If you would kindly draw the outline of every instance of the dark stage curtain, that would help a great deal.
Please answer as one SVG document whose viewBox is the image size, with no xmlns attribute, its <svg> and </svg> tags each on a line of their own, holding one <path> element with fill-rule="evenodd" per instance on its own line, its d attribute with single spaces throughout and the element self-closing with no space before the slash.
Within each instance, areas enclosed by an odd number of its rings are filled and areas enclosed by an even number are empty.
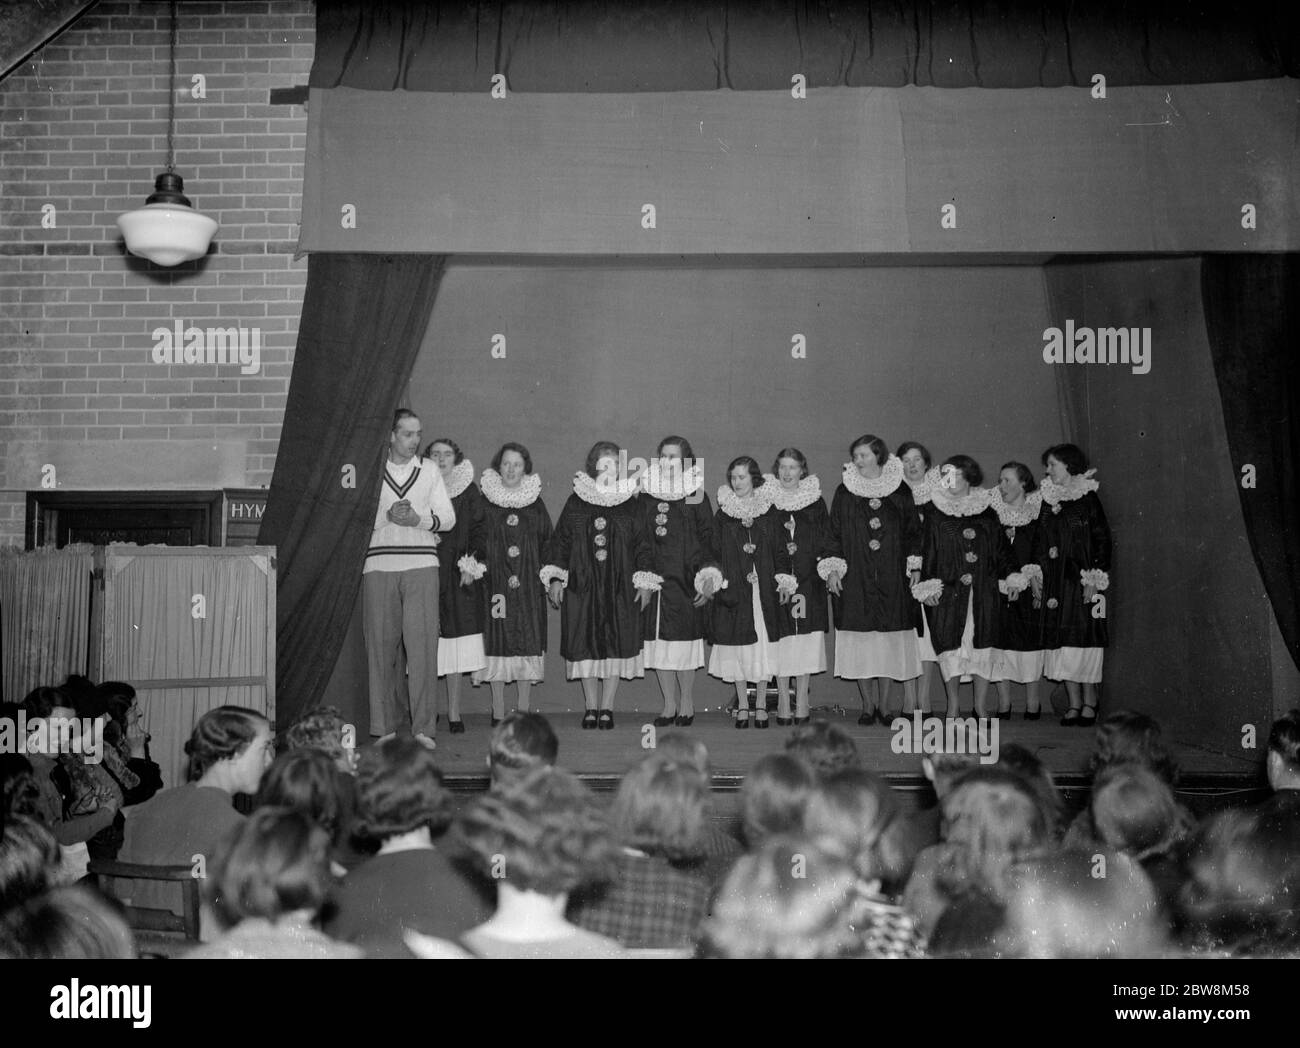
<svg viewBox="0 0 1300 1048">
<path fill-rule="evenodd" d="M 1207 331 L 1226 425 L 1231 456 L 1238 475 L 1237 488 L 1252 552 L 1291 658 L 1300 666 L 1300 360 L 1300 256 L 1293 254 L 1211 255 L 1203 259 L 1201 288 Z M 1255 487 L 1242 487 L 1241 470 L 1248 465 L 1256 467 Z"/>
<path fill-rule="evenodd" d="M 352 616 L 373 521 L 391 421 L 421 345 L 445 265 L 444 256 L 323 254 L 311 256 L 283 430 L 258 542 L 277 546 L 277 720 L 285 725 L 316 704 L 329 679 Z M 350 466 L 356 478 L 353 486 L 344 485 Z"/>
<path fill-rule="evenodd" d="M 1083 3 L 1054 0 L 1032 4 L 953 3 L 774 0 L 760 4 L 747 0 L 554 0 L 527 2 L 318 0 L 316 51 L 310 86 L 389 91 L 487 92 L 492 75 L 503 72 L 512 91 L 551 93 L 731 90 L 790 90 L 792 74 L 803 74 L 809 87 L 919 86 L 996 88 L 1090 86 L 1093 75 L 1104 74 L 1108 85 L 1211 83 L 1300 75 L 1300 42 L 1285 20 L 1285 6 L 1216 5 L 1214 10 L 1176 0 L 1135 5 L 1122 0 Z"/>
</svg>

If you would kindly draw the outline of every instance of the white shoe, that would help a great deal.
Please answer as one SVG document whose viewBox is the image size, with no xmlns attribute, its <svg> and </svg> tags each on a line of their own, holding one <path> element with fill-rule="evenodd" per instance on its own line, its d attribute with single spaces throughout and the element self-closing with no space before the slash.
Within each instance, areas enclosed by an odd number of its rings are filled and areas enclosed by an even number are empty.
<svg viewBox="0 0 1300 1048">
<path fill-rule="evenodd" d="M 423 745 L 431 751 L 436 749 L 436 740 L 425 734 L 421 733 L 414 736 L 415 740 Z"/>
<path fill-rule="evenodd" d="M 373 744 L 378 745 L 395 738 L 396 736 L 396 732 L 391 732 L 375 739 Z"/>
</svg>

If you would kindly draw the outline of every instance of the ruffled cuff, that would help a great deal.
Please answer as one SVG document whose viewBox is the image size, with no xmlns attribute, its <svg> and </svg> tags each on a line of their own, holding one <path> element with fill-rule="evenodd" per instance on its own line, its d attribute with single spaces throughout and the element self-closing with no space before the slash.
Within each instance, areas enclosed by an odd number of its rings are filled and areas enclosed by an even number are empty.
<svg viewBox="0 0 1300 1048">
<path fill-rule="evenodd" d="M 798 589 L 798 580 L 796 576 L 786 573 L 778 573 L 774 575 L 778 594 L 794 595 Z"/>
<path fill-rule="evenodd" d="M 905 571 L 909 574 L 914 571 L 919 572 L 922 568 L 922 559 L 920 555 L 909 555 L 906 560 L 906 567 Z"/>
<path fill-rule="evenodd" d="M 1021 567 L 1019 573 L 1031 580 L 1035 580 L 1041 583 L 1043 579 L 1043 575 L 1041 567 L 1035 563 L 1030 563 Z"/>
<path fill-rule="evenodd" d="M 928 579 L 917 583 L 911 587 L 911 592 L 915 600 L 922 603 L 932 596 L 942 594 L 943 584 L 940 579 Z"/>
<path fill-rule="evenodd" d="M 663 577 L 655 573 L 647 571 L 636 571 L 633 575 L 633 582 L 634 588 L 656 592 L 661 590 L 663 581 Z"/>
<path fill-rule="evenodd" d="M 838 574 L 842 579 L 847 573 L 847 562 L 841 557 L 827 557 L 819 561 L 817 567 L 818 574 L 824 581 L 828 581 L 831 574 Z"/>
<path fill-rule="evenodd" d="M 1108 573 L 1100 569 L 1093 568 L 1081 571 L 1081 581 L 1084 586 L 1092 586 L 1096 592 L 1103 592 L 1109 587 L 1109 580 Z"/>
<path fill-rule="evenodd" d="M 548 564 L 540 570 L 539 576 L 544 587 L 548 587 L 552 581 L 560 581 L 564 587 L 567 587 L 569 572 L 555 565 Z"/>
<path fill-rule="evenodd" d="M 486 572 L 487 568 L 486 565 L 480 562 L 472 555 L 467 554 L 458 559 L 457 566 L 461 572 L 469 574 L 475 580 L 481 579 Z"/>
<path fill-rule="evenodd" d="M 1005 579 L 998 581 L 999 592 L 1005 596 L 1018 595 L 1028 588 L 1029 580 L 1023 572 L 1013 572 Z"/>
<path fill-rule="evenodd" d="M 712 582 L 712 592 L 716 593 L 727 587 L 727 581 L 718 567 L 708 566 L 698 570 L 694 578 L 694 587 L 697 593 L 702 595 L 705 593 L 703 583 L 707 581 Z"/>
</svg>

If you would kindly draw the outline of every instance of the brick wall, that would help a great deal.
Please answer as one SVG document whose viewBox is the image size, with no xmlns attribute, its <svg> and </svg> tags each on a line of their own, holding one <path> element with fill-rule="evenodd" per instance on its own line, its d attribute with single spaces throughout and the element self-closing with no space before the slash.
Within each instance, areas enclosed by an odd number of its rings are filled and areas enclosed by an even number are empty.
<svg viewBox="0 0 1300 1048">
<path fill-rule="evenodd" d="M 166 160 L 169 22 L 166 2 L 103 2 L 0 82 L 0 397 L 0 545 L 22 542 L 25 491 L 40 489 L 44 466 L 53 465 L 58 489 L 254 487 L 269 484 L 279 438 L 307 264 L 292 257 L 298 233 L 307 111 L 300 105 L 270 105 L 270 89 L 305 84 L 313 53 L 314 13 L 311 1 L 180 4 L 176 86 L 176 168 L 195 207 L 220 221 L 214 249 L 206 258 L 168 270 L 125 254 L 115 220 L 120 213 L 142 206 Z M 153 330 L 185 326 L 259 329 L 260 371 L 245 375 L 238 364 L 156 364 Z M 204 77 L 206 98 L 192 97 L 196 73 Z"/>
</svg>

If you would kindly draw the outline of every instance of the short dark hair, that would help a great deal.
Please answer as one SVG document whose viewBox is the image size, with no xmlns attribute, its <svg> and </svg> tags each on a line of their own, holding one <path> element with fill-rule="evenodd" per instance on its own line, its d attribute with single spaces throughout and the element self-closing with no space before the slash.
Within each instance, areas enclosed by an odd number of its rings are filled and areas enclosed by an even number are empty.
<svg viewBox="0 0 1300 1048">
<path fill-rule="evenodd" d="M 52 687 L 38 687 L 27 693 L 21 705 L 26 712 L 29 718 L 49 718 L 56 707 L 67 706 L 68 700 L 62 689 Z"/>
<path fill-rule="evenodd" d="M 237 757 L 253 742 L 259 728 L 270 725 L 267 717 L 253 710 L 235 706 L 220 706 L 202 715 L 196 724 L 190 739 L 184 743 L 184 752 L 189 756 L 188 781 L 198 781 L 209 768 L 223 760 Z"/>
<path fill-rule="evenodd" d="M 1082 475 L 1090 466 L 1086 455 L 1078 446 L 1071 443 L 1060 443 L 1052 446 L 1043 452 L 1041 459 L 1042 465 L 1046 468 L 1049 457 L 1055 458 L 1065 466 L 1070 475 Z"/>
<path fill-rule="evenodd" d="M 26 756 L 16 753 L 0 754 L 0 820 L 14 816 L 28 816 L 43 820 L 40 789 L 33 766 Z M 12 719 L 16 726 L 16 717 L 5 714 L 6 719 Z"/>
<path fill-rule="evenodd" d="M 447 437 L 440 437 L 429 442 L 425 449 L 422 457 L 429 458 L 434 444 L 443 444 L 448 446 L 454 451 L 454 464 L 459 465 L 464 459 L 464 455 L 460 447 L 457 442 Z"/>
<path fill-rule="evenodd" d="M 205 896 L 219 922 L 228 929 L 248 918 L 262 918 L 274 921 L 281 915 L 304 909 L 318 914 L 326 900 L 332 883 L 328 857 L 329 835 L 302 812 L 276 807 L 257 809 L 226 838 L 216 855 L 203 886 Z"/>
<path fill-rule="evenodd" d="M 726 475 L 727 487 L 731 487 L 731 475 L 738 466 L 745 466 L 750 476 L 752 485 L 754 489 L 761 487 L 764 482 L 761 471 L 755 459 L 750 456 L 744 455 L 734 458 L 727 468 Z"/>
<path fill-rule="evenodd" d="M 865 434 L 852 442 L 849 447 L 850 459 L 858 447 L 864 445 L 868 446 L 876 458 L 877 464 L 883 466 L 889 457 L 888 447 L 882 439 L 871 434 Z"/>
<path fill-rule="evenodd" d="M 1090 768 L 1095 775 L 1108 766 L 1123 763 L 1138 763 L 1153 771 L 1172 787 L 1177 785 L 1179 774 L 1178 765 L 1163 742 L 1161 726 L 1153 718 L 1140 712 L 1119 710 L 1100 718 L 1095 730 L 1094 752 L 1090 760 Z"/>
<path fill-rule="evenodd" d="M 262 776 L 255 802 L 256 808 L 269 807 L 285 808 L 303 813 L 328 833 L 332 839 L 337 835 L 343 815 L 343 803 L 339 771 L 333 757 L 318 749 L 300 748 L 279 755 Z"/>
<path fill-rule="evenodd" d="M 503 444 L 498 450 L 491 461 L 491 468 L 499 473 L 504 454 L 510 451 L 518 453 L 523 458 L 526 476 L 533 472 L 533 464 L 530 452 L 526 446 L 520 443 L 511 441 Z"/>
<path fill-rule="evenodd" d="M 540 713 L 529 711 L 514 711 L 506 716 L 492 731 L 489 742 L 489 759 L 494 776 L 502 771 L 513 773 L 541 765 L 554 765 L 558 755 L 558 739 L 548 720 Z"/>
<path fill-rule="evenodd" d="M 916 450 L 920 452 L 927 469 L 932 467 L 932 457 L 930 452 L 925 446 L 915 441 L 904 441 L 898 448 L 895 454 L 901 460 L 906 453 L 912 450 Z"/>
<path fill-rule="evenodd" d="M 413 411 L 407 408 L 399 408 L 394 413 L 391 431 L 395 433 L 401 422 L 407 418 L 415 418 L 418 420 L 419 416 Z"/>
<path fill-rule="evenodd" d="M 708 815 L 709 785 L 694 763 L 679 762 L 656 752 L 649 755 L 624 776 L 610 810 L 610 820 L 614 832 L 624 845 L 677 862 L 697 860 L 704 856 Z"/>
<path fill-rule="evenodd" d="M 621 459 L 622 448 L 616 442 L 605 440 L 598 440 L 591 448 L 586 457 L 585 468 L 587 475 L 593 479 L 597 478 L 597 466 L 600 459 L 608 454 L 612 453 L 615 459 Z"/>
<path fill-rule="evenodd" d="M 431 751 L 414 738 L 398 736 L 368 748 L 360 754 L 356 775 L 356 792 L 358 816 L 357 831 L 360 835 L 380 841 L 427 826 L 433 836 L 439 836 L 451 823 L 450 803 Z"/>
<path fill-rule="evenodd" d="M 974 459 L 964 454 L 956 454 L 945 460 L 944 465 L 950 465 L 956 467 L 961 473 L 967 484 L 974 488 L 982 483 L 984 475 L 982 469 Z"/>
<path fill-rule="evenodd" d="M 740 803 L 742 828 L 747 844 L 753 849 L 772 836 L 783 834 L 797 834 L 801 832 L 804 812 L 815 781 L 810 766 L 790 754 L 772 753 L 757 759 L 742 783 Z"/>
<path fill-rule="evenodd" d="M 48 829 L 36 819 L 28 816 L 12 816 L 4 820 L 3 834 L 0 838 L 0 913 L 48 890 L 52 885 L 60 863 L 60 847 Z"/>
<path fill-rule="evenodd" d="M 310 749 L 322 752 L 337 762 L 347 758 L 350 752 L 344 744 L 344 732 L 348 724 L 336 707 L 317 707 L 306 713 L 285 732 L 283 741 L 288 751 Z"/>
<path fill-rule="evenodd" d="M 1267 745 L 1268 751 L 1277 752 L 1288 769 L 1294 773 L 1300 773 L 1300 707 L 1289 711 L 1273 723 L 1269 735 Z"/>
<path fill-rule="evenodd" d="M 1037 482 L 1028 466 L 1020 462 L 1014 460 L 1003 464 L 999 470 L 999 474 L 1008 469 L 1013 469 L 1016 473 L 1018 480 L 1026 494 L 1031 493 L 1039 488 Z"/>
<path fill-rule="evenodd" d="M 121 915 L 95 892 L 79 886 L 59 888 L 33 898 L 8 912 L 0 923 L 0 958 L 83 960 L 127 960 L 137 956 L 131 930 Z"/>
<path fill-rule="evenodd" d="M 791 730 L 785 742 L 785 752 L 807 763 L 815 776 L 821 778 L 858 765 L 858 752 L 852 736 L 843 729 L 827 721 L 818 720 Z"/>
<path fill-rule="evenodd" d="M 683 460 L 694 460 L 694 454 L 692 446 L 685 438 L 675 435 L 671 435 L 662 439 L 659 443 L 656 449 L 656 457 L 661 455 L 665 446 L 674 445 L 680 446 Z"/>
<path fill-rule="evenodd" d="M 114 681 L 106 681 L 96 686 L 96 694 L 102 698 L 106 711 L 111 718 L 125 728 L 127 712 L 135 705 L 137 693 L 133 686 L 126 682 Z"/>
<path fill-rule="evenodd" d="M 781 458 L 791 458 L 797 461 L 801 468 L 801 478 L 809 475 L 809 468 L 807 458 L 799 449 L 792 447 L 785 447 L 777 452 L 773 462 L 772 471 L 774 475 L 778 474 Z"/>
</svg>

